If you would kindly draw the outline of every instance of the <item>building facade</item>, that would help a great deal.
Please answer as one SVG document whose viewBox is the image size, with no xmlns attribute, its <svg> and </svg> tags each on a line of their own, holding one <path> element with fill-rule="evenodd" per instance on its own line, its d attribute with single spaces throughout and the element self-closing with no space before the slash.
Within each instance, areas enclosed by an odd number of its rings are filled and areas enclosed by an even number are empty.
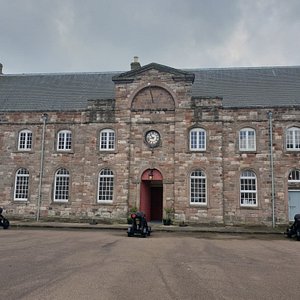
<svg viewBox="0 0 300 300">
<path fill-rule="evenodd" d="M 131 209 L 135 208 L 144 211 L 149 221 L 161 221 L 169 211 L 174 221 L 193 224 L 264 225 L 286 224 L 300 209 L 300 67 L 241 68 L 180 70 L 153 63 L 142 67 L 136 60 L 129 72 L 101 73 L 37 74 L 5 75 L 0 72 L 0 203 L 10 218 L 45 220 L 88 221 L 125 221 Z"/>
</svg>

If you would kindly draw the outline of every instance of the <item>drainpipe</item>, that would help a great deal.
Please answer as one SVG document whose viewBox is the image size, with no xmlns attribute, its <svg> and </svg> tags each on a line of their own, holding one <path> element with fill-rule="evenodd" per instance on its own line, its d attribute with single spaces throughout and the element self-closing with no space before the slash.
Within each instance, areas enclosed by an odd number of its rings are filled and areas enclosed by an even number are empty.
<svg viewBox="0 0 300 300">
<path fill-rule="evenodd" d="M 275 193 L 274 174 L 274 169 L 273 150 L 273 133 L 272 126 L 273 128 L 272 121 L 272 111 L 268 112 L 269 124 L 269 135 L 270 141 L 269 139 L 270 149 L 270 160 L 271 178 L 271 189 L 272 207 L 272 226 L 274 229 L 275 225 Z"/>
<path fill-rule="evenodd" d="M 40 164 L 40 174 L 39 178 L 38 195 L 37 210 L 36 219 L 37 223 L 39 221 L 40 213 L 41 198 L 42 190 L 42 181 L 44 170 L 44 151 L 45 135 L 46 123 L 48 119 L 48 115 L 47 114 L 43 114 L 42 117 L 43 124 L 42 135 L 41 149 Z"/>
</svg>

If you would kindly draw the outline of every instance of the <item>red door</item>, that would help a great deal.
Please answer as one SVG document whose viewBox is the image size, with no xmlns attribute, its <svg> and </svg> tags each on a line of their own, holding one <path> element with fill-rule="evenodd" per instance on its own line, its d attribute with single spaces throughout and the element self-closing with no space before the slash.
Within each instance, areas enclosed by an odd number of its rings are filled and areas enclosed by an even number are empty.
<svg viewBox="0 0 300 300">
<path fill-rule="evenodd" d="M 162 199 L 163 201 L 163 189 L 162 184 L 160 185 L 158 185 L 151 187 L 151 209 L 150 207 L 151 215 L 151 221 L 160 221 L 162 220 L 163 210 Z"/>
<path fill-rule="evenodd" d="M 143 173 L 141 182 L 140 197 L 140 210 L 144 212 L 146 216 L 147 221 L 161 221 L 163 213 L 162 211 L 163 203 L 163 194 L 162 175 L 158 170 L 154 169 L 148 169 Z"/>
<path fill-rule="evenodd" d="M 150 182 L 148 181 L 143 180 L 141 183 L 140 200 L 140 211 L 144 212 L 146 215 L 146 220 L 149 221 L 150 221 L 151 217 L 151 197 Z"/>
</svg>

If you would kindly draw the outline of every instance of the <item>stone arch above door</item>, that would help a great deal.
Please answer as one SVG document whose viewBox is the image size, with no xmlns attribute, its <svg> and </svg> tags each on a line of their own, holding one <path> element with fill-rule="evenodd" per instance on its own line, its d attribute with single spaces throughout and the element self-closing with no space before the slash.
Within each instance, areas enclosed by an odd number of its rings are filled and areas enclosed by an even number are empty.
<svg viewBox="0 0 300 300">
<path fill-rule="evenodd" d="M 156 169 L 148 169 L 144 171 L 141 177 L 142 180 L 151 180 L 149 181 L 154 180 L 152 181 L 156 180 L 161 181 L 163 180 L 163 177 L 160 171 Z"/>
</svg>

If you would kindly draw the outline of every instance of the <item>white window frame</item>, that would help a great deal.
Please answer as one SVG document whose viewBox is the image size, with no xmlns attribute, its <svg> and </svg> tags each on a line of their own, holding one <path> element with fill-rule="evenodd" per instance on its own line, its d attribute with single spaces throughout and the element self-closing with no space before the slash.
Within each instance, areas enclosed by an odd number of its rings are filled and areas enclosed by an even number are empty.
<svg viewBox="0 0 300 300">
<path fill-rule="evenodd" d="M 190 204 L 193 205 L 207 205 L 207 178 L 205 173 L 201 170 L 195 170 L 191 172 L 190 177 Z"/>
<path fill-rule="evenodd" d="M 287 129 L 286 134 L 286 150 L 289 151 L 300 151 L 300 128 L 298 127 L 291 127 Z"/>
<path fill-rule="evenodd" d="M 255 129 L 251 128 L 242 128 L 239 132 L 239 150 L 242 151 L 256 151 L 256 133 Z"/>
<path fill-rule="evenodd" d="M 69 130 L 62 130 L 58 132 L 57 137 L 57 151 L 71 151 L 72 149 L 72 132 Z"/>
<path fill-rule="evenodd" d="M 14 200 L 17 201 L 28 201 L 29 193 L 29 171 L 25 168 L 21 168 L 16 171 L 15 177 L 14 196 Z"/>
<path fill-rule="evenodd" d="M 115 149 L 115 131 L 111 129 L 103 129 L 102 131 L 101 129 L 100 135 L 99 150 L 102 151 L 114 151 Z"/>
<path fill-rule="evenodd" d="M 299 183 L 300 181 L 300 170 L 296 169 L 293 170 L 289 173 L 288 180 L 289 183 Z"/>
<path fill-rule="evenodd" d="M 106 169 L 103 169 L 99 172 L 98 181 L 97 203 L 111 203 L 113 202 L 114 192 L 114 174 L 112 170 L 107 168 L 104 168 Z"/>
<path fill-rule="evenodd" d="M 190 151 L 206 151 L 206 130 L 202 128 L 194 128 L 190 130 L 189 137 L 189 147 Z"/>
<path fill-rule="evenodd" d="M 54 192 L 53 201 L 56 202 L 68 202 L 69 200 L 70 186 L 70 175 L 68 170 L 64 168 L 61 168 L 56 171 L 54 181 Z"/>
<path fill-rule="evenodd" d="M 18 141 L 18 150 L 21 151 L 30 151 L 32 148 L 32 131 L 28 130 L 22 130 L 19 132 Z"/>
<path fill-rule="evenodd" d="M 256 175 L 253 171 L 249 170 L 245 170 L 241 172 L 240 177 L 240 206 L 243 207 L 257 207 L 258 205 L 257 184 L 257 177 Z"/>
</svg>

